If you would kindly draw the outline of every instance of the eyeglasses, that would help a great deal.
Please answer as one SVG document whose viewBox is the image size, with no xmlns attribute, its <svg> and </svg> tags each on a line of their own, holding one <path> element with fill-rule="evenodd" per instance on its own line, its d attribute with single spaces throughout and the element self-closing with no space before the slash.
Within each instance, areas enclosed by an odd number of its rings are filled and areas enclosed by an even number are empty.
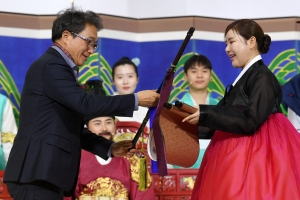
<svg viewBox="0 0 300 200">
<path fill-rule="evenodd" d="M 94 49 L 95 52 L 98 47 L 98 44 L 91 40 L 85 37 L 73 32 L 71 32 L 71 33 L 80 38 L 88 42 L 88 45 L 89 47 Z"/>
</svg>

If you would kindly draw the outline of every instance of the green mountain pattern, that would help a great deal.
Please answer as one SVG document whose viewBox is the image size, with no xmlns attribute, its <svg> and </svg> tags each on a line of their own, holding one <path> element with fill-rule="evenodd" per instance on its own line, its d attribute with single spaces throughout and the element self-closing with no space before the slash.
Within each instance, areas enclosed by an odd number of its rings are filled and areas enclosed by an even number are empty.
<svg viewBox="0 0 300 200">
<path fill-rule="evenodd" d="M 17 88 L 15 83 L 14 80 L 11 75 L 8 71 L 3 62 L 0 59 L 0 87 L 1 93 L 8 97 L 12 103 L 13 111 L 16 121 L 17 127 L 19 124 L 19 119 L 20 101 L 20 94 L 18 88 Z"/>
</svg>

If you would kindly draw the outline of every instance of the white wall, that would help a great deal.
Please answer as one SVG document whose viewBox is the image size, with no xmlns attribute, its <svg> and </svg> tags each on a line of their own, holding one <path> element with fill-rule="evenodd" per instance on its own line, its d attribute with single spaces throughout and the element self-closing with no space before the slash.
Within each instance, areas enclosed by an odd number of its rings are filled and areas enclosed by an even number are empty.
<svg viewBox="0 0 300 200">
<path fill-rule="evenodd" d="M 119 16 L 134 18 L 152 18 L 165 17 L 188 16 L 198 16 L 220 18 L 230 19 L 249 18 L 267 18 L 290 17 L 300 16 L 300 0 L 225 0 L 146 0 L 74 0 L 74 5 L 80 7 L 84 10 L 92 10 L 98 13 Z M 71 0 L 0 0 L 0 12 L 6 12 L 30 14 L 43 15 L 55 15 L 58 11 L 71 7 Z"/>
</svg>

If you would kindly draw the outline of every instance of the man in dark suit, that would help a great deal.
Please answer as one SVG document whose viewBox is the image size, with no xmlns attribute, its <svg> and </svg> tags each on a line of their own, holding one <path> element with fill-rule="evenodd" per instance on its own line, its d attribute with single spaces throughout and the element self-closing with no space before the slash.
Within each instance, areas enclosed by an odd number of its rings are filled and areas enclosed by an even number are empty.
<svg viewBox="0 0 300 200">
<path fill-rule="evenodd" d="M 57 20 L 53 21 L 52 34 L 53 45 L 39 58 L 31 65 L 26 75 L 24 87 L 22 92 L 20 110 L 20 122 L 19 129 L 12 148 L 3 180 L 7 183 L 9 193 L 16 200 L 30 200 L 37 199 L 50 200 L 63 199 L 63 195 L 72 194 L 76 183 L 80 160 L 81 148 L 93 153 L 105 159 L 112 156 L 133 156 L 135 150 L 128 151 L 132 144 L 130 140 L 114 143 L 96 135 L 83 128 L 82 120 L 84 115 L 89 116 L 132 116 L 134 110 L 141 106 L 157 106 L 159 95 L 154 91 L 142 91 L 135 94 L 116 96 L 92 96 L 86 93 L 77 82 L 78 69 L 96 49 L 98 40 L 97 33 L 102 27 L 101 17 L 90 11 L 69 10 L 59 13 Z"/>
</svg>

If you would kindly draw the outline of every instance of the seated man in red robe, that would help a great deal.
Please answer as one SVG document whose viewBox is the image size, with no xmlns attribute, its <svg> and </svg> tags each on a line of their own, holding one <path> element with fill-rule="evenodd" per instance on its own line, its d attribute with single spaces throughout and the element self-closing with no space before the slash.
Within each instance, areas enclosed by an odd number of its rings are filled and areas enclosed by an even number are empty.
<svg viewBox="0 0 300 200">
<path fill-rule="evenodd" d="M 135 155 L 131 158 L 114 157 L 107 160 L 101 158 L 84 150 L 82 152 L 78 180 L 75 191 L 74 198 L 79 200 L 90 199 L 95 199 L 91 196 L 107 198 L 114 197 L 110 199 L 143 200 L 151 200 L 155 199 L 154 189 L 152 183 L 150 174 L 146 171 L 146 178 L 142 179 L 147 181 L 142 185 L 144 185 L 143 189 L 139 189 L 139 185 L 140 179 L 139 175 L 140 167 L 140 158 Z M 129 135 L 124 132 L 114 138 L 117 128 L 116 121 L 114 116 L 103 116 L 101 117 L 86 117 L 84 118 L 87 128 L 92 132 L 107 139 L 117 141 L 122 140 L 123 135 Z M 88 92 L 93 95 L 105 95 L 102 88 L 102 84 L 96 81 L 89 84 L 93 84 L 89 88 Z M 72 198 L 64 198 L 66 200 Z"/>
<path fill-rule="evenodd" d="M 117 197 L 122 197 L 126 199 L 138 200 L 147 199 L 151 200 L 155 199 L 154 189 L 151 183 L 151 178 L 148 172 L 147 190 L 141 192 L 138 188 L 139 184 L 139 158 L 135 156 L 131 158 L 127 158 L 115 157 L 105 160 L 86 151 L 82 150 L 82 154 L 79 174 L 78 181 L 75 192 L 75 198 L 79 199 L 79 196 L 94 196 Z M 99 117 L 91 119 L 87 122 L 87 126 L 90 131 L 98 135 L 106 138 L 112 140 L 116 131 L 116 127 L 115 118 L 106 116 L 107 117 Z"/>
</svg>

